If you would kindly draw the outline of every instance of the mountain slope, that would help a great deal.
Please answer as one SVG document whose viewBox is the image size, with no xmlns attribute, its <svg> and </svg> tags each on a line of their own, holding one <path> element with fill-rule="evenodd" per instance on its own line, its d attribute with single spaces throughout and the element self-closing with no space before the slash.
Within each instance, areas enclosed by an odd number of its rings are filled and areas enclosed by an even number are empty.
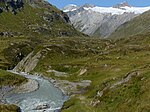
<svg viewBox="0 0 150 112">
<path fill-rule="evenodd" d="M 18 1 L 20 1 L 21 0 L 17 0 L 18 2 L 14 2 L 16 1 L 6 2 L 8 1 L 2 2 L 1 0 L 0 4 L 1 10 L 2 10 L 0 14 L 0 35 L 5 36 L 18 36 L 22 35 L 29 36 L 40 36 L 40 35 L 48 37 L 67 36 L 73 36 L 82 35 L 82 34 L 78 32 L 70 25 L 68 16 L 66 14 L 59 10 L 58 9 L 47 2 L 42 0 L 24 0 L 21 2 Z"/>
<path fill-rule="evenodd" d="M 49 40 L 54 37 L 74 37 L 79 36 L 83 37 L 84 35 L 71 26 L 70 23 L 68 16 L 64 13 L 44 0 L 0 0 L 0 93 L 1 91 L 0 100 L 0 110 L 5 112 L 16 112 L 20 111 L 20 108 L 14 105 L 6 105 L 6 103 L 4 99 L 3 100 L 4 95 L 14 88 L 16 88 L 27 81 L 27 79 L 21 76 L 15 75 L 10 73 L 4 70 L 6 70 L 11 69 L 32 51 L 37 47 L 42 46 L 44 42 L 48 41 Z"/>
<path fill-rule="evenodd" d="M 10 0 L 1 0 L 0 3 L 0 44 L 1 42 L 0 49 L 0 68 L 4 68 L 7 69 L 10 64 L 13 64 L 13 66 L 21 60 L 21 58 L 15 59 L 19 56 L 19 52 L 21 52 L 22 56 L 21 55 L 22 58 L 28 54 L 37 44 L 40 44 L 48 39 L 55 37 L 64 37 L 68 36 L 71 37 L 80 36 L 84 36 L 82 33 L 78 32 L 75 28 L 70 25 L 70 21 L 67 15 L 49 3 L 43 0 Z M 11 56 L 9 54 L 10 52 Z"/>
<path fill-rule="evenodd" d="M 149 22 L 150 18 L 150 11 L 148 11 L 139 16 L 135 18 L 130 21 L 125 23 L 115 30 L 116 31 L 112 33 L 109 37 L 110 38 L 123 38 L 139 34 L 143 34 L 149 32 L 150 32 L 150 20 Z"/>
<path fill-rule="evenodd" d="M 67 6 L 63 8 L 63 11 L 67 13 L 70 18 L 71 22 L 75 27 L 77 29 L 82 32 L 91 36 L 101 37 L 102 38 L 106 38 L 121 25 L 126 22 L 132 19 L 142 13 L 150 9 L 150 7 L 133 7 L 129 5 L 129 4 L 125 2 L 125 3 L 118 4 L 112 7 L 100 7 L 92 5 L 87 4 L 82 6 L 70 5 Z"/>
<path fill-rule="evenodd" d="M 0 10 L 1 8 L 0 17 L 0 68 L 5 69 L 11 68 L 15 66 L 21 59 L 29 53 L 39 44 L 41 44 L 51 38 L 56 37 L 74 37 L 78 36 L 82 37 L 86 35 L 84 35 L 76 30 L 75 28 L 70 25 L 70 22 L 68 16 L 54 6 L 47 2 L 42 0 L 17 0 L 17 3 L 13 0 L 10 2 L 8 2 L 9 0 L 4 1 L 5 0 L 0 1 Z"/>
</svg>

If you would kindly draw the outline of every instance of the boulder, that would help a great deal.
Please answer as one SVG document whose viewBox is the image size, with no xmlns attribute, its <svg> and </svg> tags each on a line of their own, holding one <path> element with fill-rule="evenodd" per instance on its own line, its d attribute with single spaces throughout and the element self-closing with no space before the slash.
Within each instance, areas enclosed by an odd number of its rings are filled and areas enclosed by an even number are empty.
<svg viewBox="0 0 150 112">
<path fill-rule="evenodd" d="M 41 110 L 45 109 L 50 108 L 49 104 L 42 104 L 44 105 L 39 105 L 33 110 Z"/>
</svg>

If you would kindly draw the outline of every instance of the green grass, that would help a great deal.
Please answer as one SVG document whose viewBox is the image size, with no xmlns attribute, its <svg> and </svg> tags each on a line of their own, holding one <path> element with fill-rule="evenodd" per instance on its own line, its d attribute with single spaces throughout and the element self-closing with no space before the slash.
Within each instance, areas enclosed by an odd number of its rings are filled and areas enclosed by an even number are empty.
<svg viewBox="0 0 150 112">
<path fill-rule="evenodd" d="M 41 38 L 45 37 L 49 38 L 49 36 L 53 37 L 64 36 L 83 36 L 83 34 L 79 32 L 70 25 L 65 22 L 62 17 L 63 17 L 63 15 L 60 10 L 51 5 L 47 6 L 49 7 L 43 6 L 44 4 L 40 2 L 37 2 L 39 3 L 35 3 L 41 8 L 36 8 L 32 7 L 27 3 L 25 3 L 24 8 L 20 11 L 18 11 L 16 15 L 14 15 L 10 12 L 12 11 L 6 12 L 4 10 L 4 12 L 0 14 L 0 32 L 8 32 L 13 33 L 14 36 L 20 36 L 43 37 Z M 53 20 L 49 22 L 43 19 L 46 17 L 50 20 L 52 19 Z M 56 14 L 56 13 L 60 15 L 59 16 L 57 15 Z M 42 28 L 43 30 L 38 30 Z M 62 33 L 67 33 L 65 34 L 60 34 Z M 49 14 L 46 14 L 47 13 Z M 17 33 L 19 34 L 16 34 Z"/>
<path fill-rule="evenodd" d="M 1 112 L 18 112 L 19 110 L 19 108 L 17 106 L 13 105 L 7 105 L 1 104 L 0 107 Z"/>
<path fill-rule="evenodd" d="M 119 111 L 126 112 L 126 108 L 131 112 L 137 111 L 141 111 L 143 110 L 147 112 L 149 108 L 149 104 L 150 100 L 145 100 L 150 97 L 147 88 L 149 84 L 149 68 L 141 69 L 140 75 L 132 78 L 130 81 L 117 87 L 113 90 L 108 90 L 102 98 L 96 97 L 97 91 L 101 90 L 104 86 L 104 83 L 111 85 L 122 79 L 127 73 L 133 70 L 137 70 L 141 67 L 150 64 L 150 60 L 149 45 L 150 39 L 149 35 L 138 35 L 133 38 L 123 39 L 112 42 L 107 40 L 93 39 L 84 39 L 79 42 L 77 38 L 67 39 L 64 38 L 63 41 L 59 41 L 59 38 L 50 41 L 46 43 L 47 47 L 39 48 L 42 49 L 52 49 L 50 50 L 46 50 L 43 54 L 44 57 L 40 59 L 39 63 L 36 67 L 32 72 L 32 73 L 36 72 L 41 73 L 47 77 L 50 77 L 55 79 L 72 81 L 73 82 L 84 80 L 91 80 L 92 82 L 90 87 L 84 88 L 86 91 L 84 94 L 72 96 L 70 100 L 65 103 L 62 111 L 67 112 L 74 112 L 78 111 L 85 112 L 83 111 L 90 112 L 106 112 L 110 111 L 119 112 Z M 45 72 L 50 69 L 54 69 L 58 71 L 68 73 L 67 78 L 66 76 L 62 77 L 55 76 L 54 74 L 49 73 Z M 89 102 L 94 101 L 101 100 L 101 101 L 97 106 L 93 107 Z M 79 71 L 84 68 L 88 69 L 86 73 L 80 76 L 79 75 Z M 143 80 L 141 80 L 145 77 L 148 77 Z M 140 101 L 144 102 L 139 104 Z M 55 40 L 55 44 L 52 42 Z M 70 45 L 69 43 L 75 43 Z M 135 103 L 132 107 L 132 103 Z M 69 41 L 67 45 L 67 41 Z M 83 87 L 79 87 L 80 89 Z M 84 99 L 81 98 L 84 97 Z"/>
<path fill-rule="evenodd" d="M 120 110 L 123 112 L 125 112 L 125 108 L 126 109 L 132 112 L 137 109 L 141 111 L 143 110 L 147 111 L 149 108 L 149 100 L 147 100 L 149 97 L 149 92 L 148 88 L 150 76 L 149 72 L 149 68 L 141 69 L 140 76 L 134 77 L 128 83 L 121 85 L 117 87 L 113 90 L 108 90 L 102 98 L 96 97 L 97 92 L 103 88 L 105 83 L 109 85 L 113 84 L 120 80 L 130 71 L 139 69 L 139 67 L 144 66 L 150 64 L 150 59 L 149 46 L 150 38 L 148 34 L 144 35 L 138 35 L 133 38 L 122 39 L 115 41 L 104 40 L 88 38 L 52 38 L 49 40 L 44 39 L 42 40 L 36 38 L 30 48 L 34 47 L 34 56 L 37 52 L 42 51 L 42 56 L 39 61 L 37 66 L 35 68 L 31 73 L 37 72 L 38 73 L 42 73 L 44 76 L 56 79 L 63 80 L 67 80 L 73 82 L 84 80 L 91 80 L 92 82 L 90 86 L 86 88 L 78 87 L 78 89 L 84 89 L 85 93 L 72 96 L 64 105 L 62 111 L 67 112 L 74 112 L 78 111 L 85 112 L 105 112 L 112 111 L 117 112 Z M 22 39 L 16 38 L 16 43 L 13 47 L 8 45 L 7 49 L 18 49 L 19 48 L 18 52 L 22 51 L 20 46 L 22 46 Z M 47 72 L 50 68 L 62 72 L 66 72 L 68 76 L 60 77 L 56 76 L 52 73 Z M 87 72 L 81 76 L 79 75 L 80 69 L 87 69 Z M 96 101 L 101 100 L 94 108 L 91 104 L 91 101 Z M 13 41 L 10 39 L 6 39 L 0 41 L 4 43 L 7 42 L 11 43 Z M 11 63 L 13 61 L 10 61 L 6 58 L 1 55 L 7 62 Z M 30 40 L 23 39 L 23 42 L 30 43 Z M 2 52 L 7 47 L 1 47 Z M 42 41 L 41 45 L 34 44 Z M 25 44 L 25 49 L 28 48 L 28 44 Z M 131 106 L 132 102 L 135 105 Z M 142 102 L 139 105 L 140 100 Z M 145 77 L 144 81 L 142 79 Z"/>
<path fill-rule="evenodd" d="M 8 72 L 0 69 L 0 86 L 5 86 L 9 85 L 10 86 L 19 85 L 23 83 L 27 82 L 27 79 L 21 76 Z"/>
<path fill-rule="evenodd" d="M 33 47 L 34 47 L 33 43 L 35 42 L 33 40 L 31 44 L 30 42 L 31 41 L 24 37 L 16 37 L 14 38 L 0 38 L 0 68 L 3 69 L 8 69 L 12 67 L 17 64 L 20 60 L 19 57 L 17 60 L 16 58 L 19 53 L 20 53 L 24 56 L 25 56 L 32 51 Z"/>
<path fill-rule="evenodd" d="M 130 21 L 125 23 L 119 27 L 117 27 L 119 28 L 108 37 L 111 38 L 115 39 L 119 38 L 125 38 L 139 34 L 144 34 L 148 32 L 150 32 L 149 30 L 150 20 L 149 22 L 150 17 L 149 14 L 150 16 L 150 11 L 148 11 L 144 13 L 139 16 L 136 17 Z"/>
</svg>

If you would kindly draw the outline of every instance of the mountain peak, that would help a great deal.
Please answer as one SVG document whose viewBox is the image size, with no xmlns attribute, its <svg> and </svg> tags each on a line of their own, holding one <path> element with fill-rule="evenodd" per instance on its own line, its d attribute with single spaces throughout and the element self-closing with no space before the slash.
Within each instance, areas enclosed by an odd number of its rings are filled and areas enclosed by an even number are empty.
<svg viewBox="0 0 150 112">
<path fill-rule="evenodd" d="M 113 6 L 113 8 L 118 8 L 127 7 L 131 7 L 131 5 L 128 5 L 130 4 L 126 1 L 121 3 L 120 3 Z"/>
<path fill-rule="evenodd" d="M 70 4 L 66 6 L 62 9 L 64 12 L 72 11 L 76 9 L 77 9 L 78 6 L 73 4 Z"/>
<path fill-rule="evenodd" d="M 95 5 L 89 4 L 85 4 L 82 6 L 81 7 L 91 8 L 95 7 Z"/>
</svg>

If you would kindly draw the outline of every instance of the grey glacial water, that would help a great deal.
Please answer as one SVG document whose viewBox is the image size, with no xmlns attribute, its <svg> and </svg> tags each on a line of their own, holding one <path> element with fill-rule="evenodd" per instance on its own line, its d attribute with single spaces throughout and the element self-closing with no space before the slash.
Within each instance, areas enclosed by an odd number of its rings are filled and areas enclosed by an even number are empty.
<svg viewBox="0 0 150 112">
<path fill-rule="evenodd" d="M 39 76 L 30 75 L 23 73 L 18 73 L 21 75 L 29 79 L 31 79 L 37 81 L 39 85 L 39 87 L 36 91 L 23 93 L 14 94 L 13 92 L 10 94 L 6 96 L 6 101 L 10 103 L 15 104 L 21 108 L 22 112 L 55 112 L 55 111 L 60 109 L 65 101 L 67 100 L 67 96 L 64 96 L 62 92 L 62 91 L 55 87 L 54 87 L 52 83 L 51 83 L 47 80 Z M 32 88 L 32 85 L 31 86 Z"/>
</svg>

